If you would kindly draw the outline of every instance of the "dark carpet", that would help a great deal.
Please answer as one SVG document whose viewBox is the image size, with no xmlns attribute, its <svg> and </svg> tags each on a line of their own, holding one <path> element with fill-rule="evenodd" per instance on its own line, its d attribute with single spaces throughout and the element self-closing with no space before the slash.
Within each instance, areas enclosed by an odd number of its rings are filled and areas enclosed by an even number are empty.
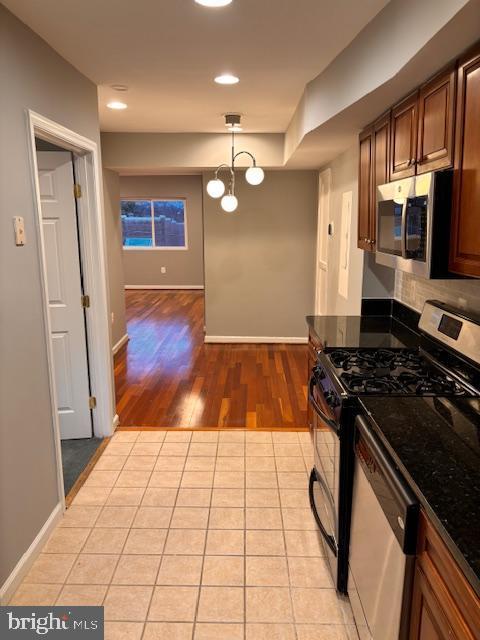
<svg viewBox="0 0 480 640">
<path fill-rule="evenodd" d="M 67 495 L 103 440 L 102 438 L 89 438 L 83 439 L 62 440 L 61 442 L 64 484 L 65 488 L 65 495 Z"/>
</svg>

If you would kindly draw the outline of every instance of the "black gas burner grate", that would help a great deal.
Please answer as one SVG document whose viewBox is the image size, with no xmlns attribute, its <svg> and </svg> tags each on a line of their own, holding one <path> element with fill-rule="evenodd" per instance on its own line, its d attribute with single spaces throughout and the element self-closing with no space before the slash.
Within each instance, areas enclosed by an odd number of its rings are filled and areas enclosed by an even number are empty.
<svg viewBox="0 0 480 640">
<path fill-rule="evenodd" d="M 389 350 L 385 349 L 366 349 L 350 350 L 341 349 L 332 351 L 329 355 L 331 362 L 335 367 L 347 391 L 354 394 L 384 394 L 407 395 L 465 395 L 465 390 L 458 383 L 445 373 L 435 368 L 424 359 L 418 350 L 410 349 Z"/>
<path fill-rule="evenodd" d="M 347 390 L 352 393 L 385 393 L 387 394 L 401 391 L 402 389 L 394 378 L 385 376 L 379 377 L 375 374 L 353 374 L 345 372 L 341 374 L 341 378 L 344 383 Z"/>
<path fill-rule="evenodd" d="M 373 350 L 359 349 L 354 351 L 340 350 L 335 350 L 330 354 L 330 358 L 335 367 L 348 371 L 356 368 L 367 371 L 373 371 L 379 369 L 392 370 L 402 366 L 412 369 L 420 369 L 422 365 L 422 360 L 417 350 L 403 349 L 398 351 L 394 351 L 385 349 L 379 349 Z"/>
</svg>

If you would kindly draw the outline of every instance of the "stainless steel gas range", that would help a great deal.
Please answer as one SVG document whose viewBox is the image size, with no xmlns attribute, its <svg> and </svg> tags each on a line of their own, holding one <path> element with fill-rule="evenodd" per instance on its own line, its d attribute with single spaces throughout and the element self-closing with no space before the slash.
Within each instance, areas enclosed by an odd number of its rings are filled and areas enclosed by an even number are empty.
<svg viewBox="0 0 480 640">
<path fill-rule="evenodd" d="M 315 459 L 310 478 L 310 501 L 323 540 L 338 592 L 348 594 L 349 554 L 355 461 L 355 419 L 362 411 L 361 398 L 367 396 L 398 396 L 403 398 L 424 396 L 437 397 L 480 397 L 480 320 L 436 301 L 427 301 L 419 322 L 420 346 L 414 349 L 341 348 L 325 348 L 320 352 L 309 382 L 309 401 L 318 418 L 314 434 Z M 410 540 L 416 536 L 416 530 L 401 533 Z M 416 527 L 415 518 L 410 518 L 410 527 Z"/>
</svg>

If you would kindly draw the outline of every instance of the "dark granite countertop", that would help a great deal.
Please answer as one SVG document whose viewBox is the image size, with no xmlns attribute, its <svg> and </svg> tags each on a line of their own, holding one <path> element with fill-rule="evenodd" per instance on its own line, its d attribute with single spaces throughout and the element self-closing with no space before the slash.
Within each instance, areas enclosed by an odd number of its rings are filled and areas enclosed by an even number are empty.
<svg viewBox="0 0 480 640">
<path fill-rule="evenodd" d="M 324 347 L 342 347 L 413 348 L 419 345 L 419 334 L 394 317 L 385 315 L 386 316 L 307 316 L 307 323 L 310 330 Z"/>
<path fill-rule="evenodd" d="M 476 592 L 480 596 L 480 398 L 426 398 L 374 397 L 361 397 L 361 401 L 377 433 L 422 504 Z"/>
</svg>

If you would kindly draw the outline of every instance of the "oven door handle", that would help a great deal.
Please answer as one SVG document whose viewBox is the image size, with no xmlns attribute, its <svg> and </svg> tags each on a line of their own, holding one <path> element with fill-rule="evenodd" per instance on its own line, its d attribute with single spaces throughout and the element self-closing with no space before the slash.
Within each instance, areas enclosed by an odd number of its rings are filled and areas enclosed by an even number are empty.
<svg viewBox="0 0 480 640">
<path fill-rule="evenodd" d="M 310 475 L 309 484 L 309 496 L 311 508 L 316 522 L 325 541 L 328 546 L 336 558 L 337 556 L 337 546 L 334 537 L 328 533 L 319 516 L 315 505 L 314 494 L 314 484 L 316 481 L 320 482 L 316 475 L 316 473 L 313 468 Z"/>
<path fill-rule="evenodd" d="M 314 397 L 313 391 L 316 385 L 315 381 L 315 377 L 316 376 L 312 375 L 309 382 L 308 396 L 310 404 L 311 404 L 317 414 L 327 426 L 337 434 L 339 434 L 339 428 L 336 422 L 332 419 L 328 417 L 318 404 Z"/>
</svg>

